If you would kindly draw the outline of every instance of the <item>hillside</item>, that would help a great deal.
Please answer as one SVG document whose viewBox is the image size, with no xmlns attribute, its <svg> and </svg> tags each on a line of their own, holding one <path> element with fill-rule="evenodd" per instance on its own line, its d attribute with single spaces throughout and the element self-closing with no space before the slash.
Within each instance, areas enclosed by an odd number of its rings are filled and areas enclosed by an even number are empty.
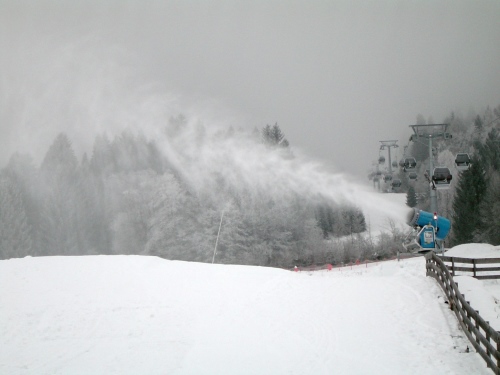
<svg viewBox="0 0 500 375">
<path fill-rule="evenodd" d="M 271 268 L 206 264 L 164 260 L 156 257 L 134 256 L 85 256 L 81 257 L 47 257 L 0 260 L 0 346 L 0 374 L 342 374 L 490 374 L 478 353 L 463 353 L 468 344 L 452 313 L 443 302 L 441 290 L 433 279 L 425 277 L 424 258 L 419 258 L 362 265 L 330 271 L 296 272 Z"/>
</svg>

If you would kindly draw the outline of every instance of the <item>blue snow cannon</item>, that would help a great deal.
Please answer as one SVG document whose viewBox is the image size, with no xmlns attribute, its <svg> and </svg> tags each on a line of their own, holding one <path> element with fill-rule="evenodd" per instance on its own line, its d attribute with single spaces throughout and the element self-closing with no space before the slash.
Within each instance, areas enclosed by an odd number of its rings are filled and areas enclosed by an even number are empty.
<svg viewBox="0 0 500 375">
<path fill-rule="evenodd" d="M 435 236 L 436 240 L 444 240 L 449 233 L 451 226 L 450 221 L 444 217 L 421 210 L 414 208 L 408 214 L 407 224 L 412 227 L 418 226 L 423 227 L 427 225 L 430 225 L 436 228 Z M 434 218 L 436 215 L 437 219 Z"/>
<path fill-rule="evenodd" d="M 430 225 L 425 225 L 419 233 L 419 243 L 423 250 L 430 250 L 435 248 L 435 234 L 434 227 Z"/>
</svg>

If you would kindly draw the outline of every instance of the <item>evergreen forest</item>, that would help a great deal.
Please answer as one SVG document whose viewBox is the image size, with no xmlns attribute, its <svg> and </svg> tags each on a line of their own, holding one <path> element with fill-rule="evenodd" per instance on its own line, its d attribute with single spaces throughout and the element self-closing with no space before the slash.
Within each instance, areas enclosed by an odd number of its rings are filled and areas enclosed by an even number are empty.
<svg viewBox="0 0 500 375">
<path fill-rule="evenodd" d="M 277 123 L 249 132 L 232 128 L 210 132 L 201 124 L 179 115 L 171 118 L 165 128 L 153 139 L 126 131 L 111 139 L 105 135 L 97 135 L 90 153 L 77 158 L 70 139 L 63 133 L 57 135 L 38 167 L 29 155 L 15 153 L 0 173 L 0 259 L 30 256 L 108 254 L 129 254 L 152 255 L 174 260 L 289 267 L 296 264 L 339 262 L 342 257 L 353 258 L 351 253 L 338 253 L 325 239 L 359 235 L 367 229 L 361 208 L 341 202 L 335 202 L 319 195 L 309 196 L 300 188 L 291 188 L 277 169 L 284 163 L 293 163 L 295 157 L 288 141 Z"/>
</svg>

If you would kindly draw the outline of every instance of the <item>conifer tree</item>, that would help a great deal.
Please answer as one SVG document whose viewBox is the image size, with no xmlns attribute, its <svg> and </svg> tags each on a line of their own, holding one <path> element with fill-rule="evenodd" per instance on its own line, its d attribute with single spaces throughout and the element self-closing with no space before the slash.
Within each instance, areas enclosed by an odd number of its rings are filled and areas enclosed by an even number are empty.
<svg viewBox="0 0 500 375">
<path fill-rule="evenodd" d="M 39 251 L 41 234 L 40 229 L 44 219 L 41 213 L 42 199 L 44 192 L 40 182 L 39 173 L 38 169 L 34 166 L 31 156 L 20 154 L 16 152 L 10 158 L 7 166 L 3 171 L 4 175 L 10 179 L 20 194 L 27 220 L 27 223 L 30 228 L 30 235 L 32 239 L 31 244 L 31 250 L 30 255 L 38 255 Z"/>
<path fill-rule="evenodd" d="M 289 148 L 289 143 L 284 134 L 276 122 L 272 127 L 270 125 L 266 125 L 262 130 L 262 139 L 263 143 L 271 147 Z"/>
<path fill-rule="evenodd" d="M 415 190 L 413 186 L 410 186 L 408 189 L 406 199 L 406 205 L 409 207 L 415 207 L 417 204 L 417 198 Z"/>
<path fill-rule="evenodd" d="M 482 143 L 476 142 L 475 146 L 482 161 L 485 171 L 491 170 L 496 171 L 500 171 L 500 135 L 499 131 L 494 127 L 487 135 L 486 140 Z"/>
<path fill-rule="evenodd" d="M 93 173 L 86 154 L 84 154 L 77 178 L 77 184 L 78 208 L 77 213 L 78 239 L 78 246 L 82 254 L 106 254 L 110 253 L 110 247 L 109 220 L 107 220 L 104 192 L 104 184 L 101 176 Z"/>
<path fill-rule="evenodd" d="M 481 140 L 483 134 L 484 126 L 483 122 L 480 116 L 478 114 L 474 121 L 474 126 L 475 132 L 479 140 L 480 138 Z"/>
<path fill-rule="evenodd" d="M 182 256 L 185 249 L 182 245 L 183 241 L 187 240 L 189 236 L 185 231 L 189 230 L 183 217 L 182 213 L 186 211 L 188 206 L 188 199 L 178 180 L 172 174 L 166 173 L 156 181 L 156 187 L 153 191 L 153 196 L 150 203 L 151 215 L 149 219 L 148 230 L 148 237 L 145 246 L 145 250 L 146 254 L 161 256 L 171 259 L 175 259 L 190 260 Z"/>
<path fill-rule="evenodd" d="M 67 136 L 63 132 L 56 137 L 54 142 L 50 147 L 41 165 L 41 175 L 45 184 L 45 195 L 43 211 L 44 219 L 42 232 L 45 254 L 67 254 L 74 255 L 79 253 L 78 242 L 78 232 L 77 217 L 79 197 L 77 195 L 77 173 L 78 163 L 71 144 Z"/>
<path fill-rule="evenodd" d="M 114 169 L 111 146 L 111 143 L 108 138 L 104 135 L 97 135 L 94 141 L 92 153 L 90 161 L 90 168 L 94 174 L 101 176 L 101 175 L 106 176 L 112 173 Z"/>
<path fill-rule="evenodd" d="M 31 254 L 32 246 L 31 228 L 28 222 L 22 198 L 20 189 L 12 179 L 4 175 L 0 175 L 0 259 L 4 259 L 22 257 Z"/>
<path fill-rule="evenodd" d="M 344 228 L 344 235 L 350 235 L 356 233 L 361 233 L 366 231 L 366 225 L 365 218 L 362 211 L 357 207 L 346 207 L 342 209 L 342 216 Z"/>
<path fill-rule="evenodd" d="M 500 188 L 499 190 L 500 182 L 500 172 L 494 171 L 490 177 L 484 198 L 480 208 L 480 214 L 483 231 L 481 233 L 481 239 L 485 242 L 495 245 L 500 245 Z"/>
<path fill-rule="evenodd" d="M 335 221 L 334 215 L 335 217 L 334 212 L 331 206 L 327 202 L 323 202 L 318 204 L 315 211 L 316 215 L 317 224 L 322 231 L 325 238 L 328 237 L 329 232 L 333 234 L 334 223 Z"/>
<path fill-rule="evenodd" d="M 473 242 L 477 238 L 477 234 L 481 232 L 481 228 L 480 205 L 483 199 L 486 189 L 486 182 L 484 169 L 480 158 L 473 156 L 470 169 L 461 173 L 457 186 L 454 200 L 453 201 L 453 212 L 452 216 L 453 224 L 453 243 L 460 244 Z"/>
</svg>

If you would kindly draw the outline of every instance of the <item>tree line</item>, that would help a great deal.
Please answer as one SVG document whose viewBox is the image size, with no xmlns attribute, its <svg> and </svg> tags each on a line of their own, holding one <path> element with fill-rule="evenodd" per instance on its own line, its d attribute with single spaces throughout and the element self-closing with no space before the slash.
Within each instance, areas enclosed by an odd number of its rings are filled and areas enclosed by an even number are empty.
<svg viewBox="0 0 500 375">
<path fill-rule="evenodd" d="M 207 172 L 201 184 L 194 183 L 201 178 L 182 167 L 195 163 L 196 153 L 183 153 L 183 148 L 194 147 L 205 150 L 244 140 L 253 142 L 255 152 L 267 157 L 288 160 L 295 158 L 290 146 L 278 124 L 250 132 L 231 128 L 213 133 L 208 133 L 202 124 L 191 126 L 184 116 L 172 117 L 158 138 L 149 139 L 143 135 L 124 132 L 111 139 L 104 135 L 96 135 L 90 155 L 84 154 L 79 161 L 68 135 L 61 133 L 56 137 L 38 167 L 29 155 L 15 153 L 0 173 L 0 259 L 29 256 L 109 254 L 131 254 L 154 255 L 169 259 L 210 262 L 214 256 L 217 263 L 228 263 L 287 267 L 296 264 L 347 261 L 362 254 L 369 258 L 376 251 L 374 244 L 339 240 L 344 236 L 361 239 L 360 234 L 367 230 L 363 212 L 357 207 L 333 202 L 324 197 L 309 197 L 288 188 L 284 181 L 278 192 L 271 192 L 267 186 L 249 182 L 252 177 L 235 173 L 238 178 L 219 173 L 215 167 Z"/>
</svg>

